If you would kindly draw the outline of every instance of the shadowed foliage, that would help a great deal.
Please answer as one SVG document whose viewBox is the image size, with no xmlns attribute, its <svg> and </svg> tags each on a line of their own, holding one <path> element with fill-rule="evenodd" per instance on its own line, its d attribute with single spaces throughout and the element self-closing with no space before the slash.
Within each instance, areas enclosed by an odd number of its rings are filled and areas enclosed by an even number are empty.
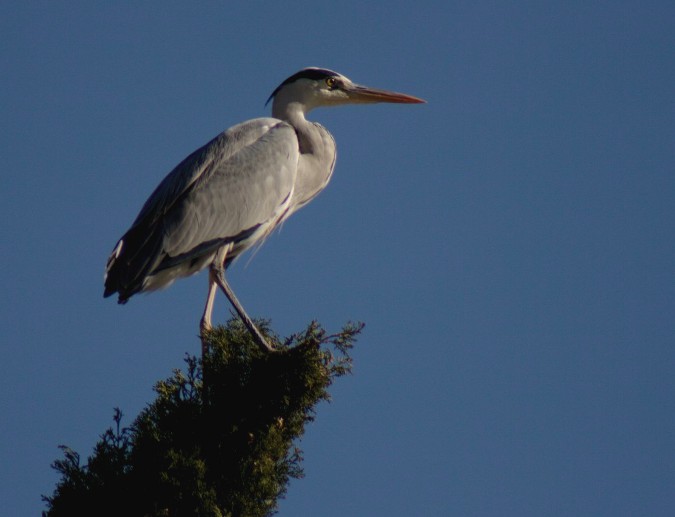
<svg viewBox="0 0 675 517">
<path fill-rule="evenodd" d="M 52 496 L 44 498 L 49 508 L 42 515 L 209 516 L 263 516 L 275 513 L 279 498 L 285 494 L 290 479 L 302 477 L 302 454 L 296 445 L 306 423 L 314 419 L 316 403 L 329 399 L 328 388 L 335 378 L 351 372 L 350 348 L 363 325 L 348 324 L 337 334 L 329 335 L 316 323 L 281 343 L 264 322 L 258 322 L 262 331 L 281 351 L 262 353 L 240 321 L 235 319 L 209 333 L 207 353 L 202 361 L 192 356 L 185 357 L 186 368 L 154 386 L 158 397 L 136 419 L 130 427 L 121 427 L 122 413 L 116 408 L 114 416 L 115 425 L 104 433 L 85 465 L 75 450 L 62 446 L 64 457 L 52 464 L 62 476 Z"/>
</svg>

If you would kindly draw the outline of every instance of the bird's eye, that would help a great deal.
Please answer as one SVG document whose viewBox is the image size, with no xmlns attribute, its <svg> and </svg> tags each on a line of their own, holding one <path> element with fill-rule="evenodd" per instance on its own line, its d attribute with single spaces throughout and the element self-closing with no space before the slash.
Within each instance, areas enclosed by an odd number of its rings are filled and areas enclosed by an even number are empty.
<svg viewBox="0 0 675 517">
<path fill-rule="evenodd" d="M 335 89 L 337 86 L 337 81 L 335 78 L 331 77 L 330 77 L 326 79 L 325 82 L 329 89 Z"/>
</svg>

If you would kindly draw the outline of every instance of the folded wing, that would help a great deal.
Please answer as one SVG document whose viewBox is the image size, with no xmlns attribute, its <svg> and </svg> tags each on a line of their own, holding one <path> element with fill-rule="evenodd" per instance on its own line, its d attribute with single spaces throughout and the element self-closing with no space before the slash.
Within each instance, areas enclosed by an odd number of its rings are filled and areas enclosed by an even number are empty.
<svg viewBox="0 0 675 517">
<path fill-rule="evenodd" d="M 299 147 L 294 128 L 278 119 L 263 118 L 249 121 L 232 127 L 186 158 L 164 179 L 148 199 L 131 227 L 120 240 L 110 256 L 106 270 L 104 297 L 117 293 L 122 304 L 135 293 L 167 286 L 177 278 L 193 274 L 208 266 L 219 248 L 225 245 L 231 245 L 228 262 L 266 236 L 289 209 L 298 165 Z"/>
</svg>

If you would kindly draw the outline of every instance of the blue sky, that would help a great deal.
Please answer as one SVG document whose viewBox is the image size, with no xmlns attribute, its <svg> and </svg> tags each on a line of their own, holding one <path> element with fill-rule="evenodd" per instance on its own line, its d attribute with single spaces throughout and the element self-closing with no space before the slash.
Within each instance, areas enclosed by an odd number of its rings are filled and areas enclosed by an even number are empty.
<svg viewBox="0 0 675 517">
<path fill-rule="evenodd" d="M 3 167 L 0 201 L 2 241 L 0 500 L 7 515 L 37 515 L 58 477 L 49 467 L 64 443 L 87 455 L 119 405 L 130 420 L 153 398 L 152 385 L 199 350 L 198 325 L 206 292 L 205 274 L 175 283 L 168 291 L 136 297 L 123 307 L 101 297 L 105 258 L 158 182 L 183 157 L 232 124 L 269 113 L 263 102 L 281 81 L 304 66 L 330 67 L 363 84 L 401 91 L 427 99 L 424 106 L 379 105 L 317 110 L 310 116 L 330 129 L 338 142 L 338 162 L 331 185 L 310 205 L 293 216 L 250 261 L 246 256 L 230 269 L 230 281 L 250 315 L 268 317 L 281 335 L 300 330 L 314 317 L 333 331 L 349 320 L 365 321 L 366 329 L 355 351 L 355 373 L 333 386 L 334 401 L 321 407 L 304 440 L 306 478 L 292 483 L 279 515 L 388 516 L 669 515 L 675 503 L 675 281 L 675 200 L 674 8 L 671 2 L 431 2 L 247 3 L 239 8 L 228 2 L 26 2 L 3 5 L 0 21 L 0 127 Z M 214 315 L 222 322 L 230 309 L 218 296 Z"/>
</svg>

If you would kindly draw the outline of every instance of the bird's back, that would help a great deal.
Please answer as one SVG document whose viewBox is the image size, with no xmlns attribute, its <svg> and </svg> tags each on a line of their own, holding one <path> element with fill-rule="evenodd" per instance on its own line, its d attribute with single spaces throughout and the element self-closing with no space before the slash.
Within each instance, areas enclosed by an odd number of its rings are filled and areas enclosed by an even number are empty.
<svg viewBox="0 0 675 517">
<path fill-rule="evenodd" d="M 290 206 L 296 174 L 299 153 L 297 137 L 293 128 L 285 122 L 271 118 L 259 118 L 234 126 L 185 158 L 159 185 L 148 199 L 131 227 L 117 244 L 107 263 L 104 297 L 117 292 L 121 304 L 135 293 L 167 286 L 177 278 L 194 274 L 210 264 L 220 246 L 231 244 L 228 262 L 268 234 Z"/>
</svg>

